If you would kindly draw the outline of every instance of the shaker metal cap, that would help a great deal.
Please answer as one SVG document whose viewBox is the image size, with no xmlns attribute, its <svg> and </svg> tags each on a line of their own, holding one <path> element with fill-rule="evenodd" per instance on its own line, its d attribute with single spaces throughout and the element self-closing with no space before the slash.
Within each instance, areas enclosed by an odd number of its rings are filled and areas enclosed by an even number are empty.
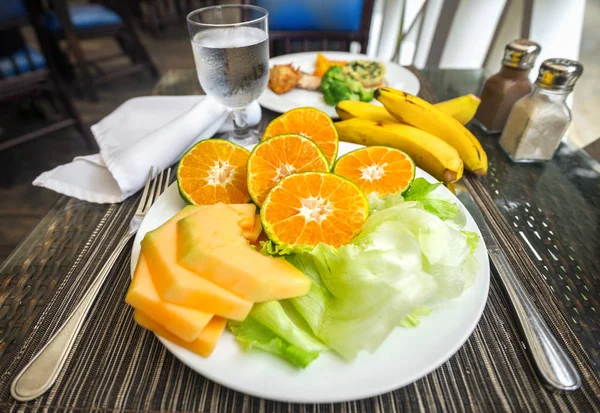
<svg viewBox="0 0 600 413">
<path fill-rule="evenodd" d="M 580 62 L 568 59 L 560 58 L 552 58 L 546 60 L 541 64 L 536 84 L 545 89 L 556 90 L 572 91 L 576 82 L 583 72 L 583 66 Z"/>
<path fill-rule="evenodd" d="M 505 49 L 502 64 L 509 67 L 527 69 L 531 69 L 533 66 L 541 50 L 541 46 L 535 42 L 525 39 L 518 39 L 512 41 L 505 46 Z"/>
</svg>

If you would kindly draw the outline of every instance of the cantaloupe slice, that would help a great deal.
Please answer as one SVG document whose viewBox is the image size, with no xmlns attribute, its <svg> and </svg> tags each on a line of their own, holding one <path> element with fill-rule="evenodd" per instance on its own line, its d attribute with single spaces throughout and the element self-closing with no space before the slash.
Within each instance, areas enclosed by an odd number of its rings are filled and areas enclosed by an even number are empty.
<svg viewBox="0 0 600 413">
<path fill-rule="evenodd" d="M 125 301 L 134 308 L 144 313 L 149 317 L 182 340 L 188 342 L 195 340 L 213 317 L 213 314 L 199 311 L 169 303 L 161 300 L 153 284 L 147 262 L 142 251 L 139 257 L 134 276 L 129 288 Z"/>
<path fill-rule="evenodd" d="M 311 283 L 308 277 L 284 259 L 266 256 L 251 248 L 243 236 L 243 231 L 238 224 L 238 212 L 224 204 L 216 204 L 206 207 L 201 213 L 188 216 L 177 221 L 177 247 L 178 263 L 193 272 L 249 301 L 258 302 L 301 296 L 308 293 Z"/>
<path fill-rule="evenodd" d="M 161 325 L 152 320 L 149 316 L 139 310 L 135 310 L 134 315 L 134 319 L 138 325 L 157 334 L 162 337 L 205 358 L 211 355 L 218 342 L 225 328 L 227 320 L 217 316 L 212 318 L 206 327 L 194 341 L 190 342 L 186 342 L 172 334 Z"/>
<path fill-rule="evenodd" d="M 212 206 L 187 206 L 176 215 L 156 230 L 147 233 L 142 242 L 142 249 L 148 264 L 154 285 L 160 297 L 167 302 L 215 314 L 229 319 L 241 321 L 245 319 L 252 307 L 252 302 L 246 300 L 226 289 L 194 273 L 179 265 L 176 259 L 177 251 L 177 221 L 191 214 L 197 213 L 201 216 L 206 216 L 206 210 Z M 240 217 L 234 209 L 228 208 L 234 212 L 236 218 Z"/>
<path fill-rule="evenodd" d="M 251 229 L 247 229 L 243 228 L 242 233 L 244 237 L 249 243 L 253 244 L 257 242 L 258 238 L 262 232 L 263 228 L 262 227 L 262 223 L 259 215 L 257 214 L 255 217 L 254 224 Z"/>
<path fill-rule="evenodd" d="M 255 226 L 256 209 L 256 205 L 252 203 L 248 203 L 246 204 L 226 204 L 231 208 L 235 209 L 239 214 L 239 225 L 242 229 L 247 230 L 252 230 Z"/>
</svg>

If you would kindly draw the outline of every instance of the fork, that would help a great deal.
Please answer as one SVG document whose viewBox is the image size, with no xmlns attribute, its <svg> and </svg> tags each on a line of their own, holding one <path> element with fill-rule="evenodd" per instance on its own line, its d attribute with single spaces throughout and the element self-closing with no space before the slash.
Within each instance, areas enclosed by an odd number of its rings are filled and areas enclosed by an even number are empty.
<svg viewBox="0 0 600 413">
<path fill-rule="evenodd" d="M 170 181 L 171 167 L 159 173 L 157 179 L 152 178 L 157 175 L 159 169 L 152 167 L 150 171 L 137 209 L 130 222 L 128 231 L 121 239 L 110 256 L 96 276 L 89 289 L 66 321 L 43 347 L 19 373 L 11 383 L 11 393 L 14 398 L 20 401 L 28 401 L 36 398 L 43 394 L 54 384 L 66 361 L 77 336 L 94 301 L 114 264 L 129 241 L 137 232 L 145 215 L 153 204 L 167 187 Z"/>
</svg>

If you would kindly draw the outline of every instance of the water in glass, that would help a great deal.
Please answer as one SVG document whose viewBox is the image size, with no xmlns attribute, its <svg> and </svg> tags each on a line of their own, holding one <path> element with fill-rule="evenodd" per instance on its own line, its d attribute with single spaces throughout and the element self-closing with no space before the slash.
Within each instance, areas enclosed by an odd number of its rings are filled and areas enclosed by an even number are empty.
<svg viewBox="0 0 600 413">
<path fill-rule="evenodd" d="M 192 40 L 192 45 L 199 81 L 206 93 L 212 96 L 225 106 L 232 108 L 242 108 L 254 101 L 261 95 L 267 85 L 269 72 L 268 63 L 269 58 L 268 37 L 265 31 L 255 27 L 236 27 L 234 28 L 219 28 L 203 30 L 195 34 Z"/>
</svg>

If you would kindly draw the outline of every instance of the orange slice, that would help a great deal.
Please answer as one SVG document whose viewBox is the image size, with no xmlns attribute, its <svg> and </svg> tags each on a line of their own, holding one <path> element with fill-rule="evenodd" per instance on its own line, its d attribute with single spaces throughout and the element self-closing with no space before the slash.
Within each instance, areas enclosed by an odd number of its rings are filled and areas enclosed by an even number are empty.
<svg viewBox="0 0 600 413">
<path fill-rule="evenodd" d="M 340 176 L 325 172 L 303 172 L 289 175 L 273 188 L 267 196 L 261 209 L 261 217 L 264 231 L 271 240 L 279 244 L 298 245 L 316 245 L 322 243 L 338 247 L 351 241 L 361 230 L 369 211 L 366 197 L 356 184 Z"/>
<path fill-rule="evenodd" d="M 252 199 L 258 206 L 262 205 L 269 190 L 283 178 L 295 172 L 318 171 L 329 171 L 329 166 L 327 160 L 317 145 L 309 139 L 296 134 L 286 134 L 274 137 L 257 145 L 249 156 L 247 166 L 247 178 L 248 191 Z"/>
<path fill-rule="evenodd" d="M 366 195 L 374 192 L 381 196 L 405 191 L 414 179 L 415 175 L 415 165 L 412 159 L 405 153 L 397 149 L 381 146 L 372 146 L 355 150 L 340 157 L 335 164 L 334 173 L 349 179 L 358 185 Z"/>
<path fill-rule="evenodd" d="M 177 171 L 177 181 L 180 194 L 183 199 L 190 204 L 199 205 L 205 205 L 218 203 L 235 204 L 248 203 L 250 199 L 246 185 L 246 165 L 250 152 L 244 148 L 229 141 L 218 139 L 208 139 L 198 143 L 185 153 L 181 159 Z"/>
<path fill-rule="evenodd" d="M 262 140 L 266 140 L 278 135 L 292 133 L 301 135 L 312 140 L 320 147 L 327 159 L 330 165 L 333 165 L 337 155 L 339 141 L 337 131 L 330 117 L 325 113 L 317 109 L 309 107 L 304 107 L 291 110 L 276 118 L 268 125 L 263 135 Z"/>
</svg>

